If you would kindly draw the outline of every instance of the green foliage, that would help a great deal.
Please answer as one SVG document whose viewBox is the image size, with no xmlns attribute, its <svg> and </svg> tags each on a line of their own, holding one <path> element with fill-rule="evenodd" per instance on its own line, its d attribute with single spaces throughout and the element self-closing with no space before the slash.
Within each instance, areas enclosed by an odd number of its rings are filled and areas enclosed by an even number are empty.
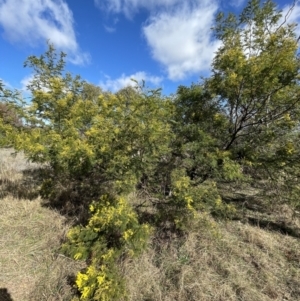
<svg viewBox="0 0 300 301">
<path fill-rule="evenodd" d="M 11 146 L 14 135 L 23 126 L 21 110 L 14 103 L 21 100 L 21 96 L 19 92 L 10 90 L 5 87 L 4 83 L 0 79 L 0 147 L 4 147 Z"/>
<path fill-rule="evenodd" d="M 218 51 L 213 62 L 213 76 L 205 82 L 207 89 L 217 96 L 228 119 L 228 134 L 223 137 L 223 149 L 231 151 L 233 159 L 240 163 L 255 179 L 264 179 L 268 181 L 267 190 L 273 190 L 276 185 L 277 194 L 285 195 L 285 201 L 290 199 L 289 203 L 293 203 L 292 196 L 285 187 L 297 186 L 298 154 L 294 146 L 298 144 L 299 115 L 300 111 L 299 69 L 298 42 L 295 33 L 295 24 L 279 23 L 281 13 L 272 1 L 267 1 L 261 5 L 259 0 L 250 0 L 239 17 L 219 15 L 215 29 L 216 36 L 221 39 L 223 45 Z"/>
<path fill-rule="evenodd" d="M 274 136 L 268 135 L 268 131 L 271 127 L 276 136 L 283 129 L 279 122 L 288 113 L 291 119 L 296 120 L 299 112 L 299 90 L 298 83 L 299 59 L 297 55 L 298 46 L 295 34 L 295 25 L 283 24 L 277 24 L 281 15 L 272 1 L 268 1 L 261 5 L 259 0 L 250 0 L 238 19 L 230 14 L 226 19 L 222 14 L 218 17 L 215 29 L 216 36 L 220 38 L 223 44 L 218 51 L 213 62 L 213 75 L 206 83 L 209 90 L 217 96 L 224 109 L 229 120 L 229 133 L 224 141 L 223 146 L 226 150 L 243 145 L 243 147 L 259 145 L 263 143 L 272 142 Z"/>
<path fill-rule="evenodd" d="M 171 229 L 174 228 L 174 229 L 188 232 L 192 224 L 201 217 L 202 212 L 209 212 L 220 218 L 230 218 L 234 216 L 236 212 L 234 206 L 223 202 L 219 192 L 215 181 L 209 180 L 202 183 L 196 183 L 187 176 L 185 169 L 174 169 L 171 174 L 171 193 L 162 204 L 158 204 L 158 211 L 157 218 L 160 223 L 168 224 Z"/>
<path fill-rule="evenodd" d="M 217 52 L 212 65 L 212 76 L 191 87 L 179 87 L 175 98 L 176 110 L 173 129 L 176 134 L 173 150 L 177 165 L 186 170 L 187 174 L 196 185 L 211 181 L 220 182 L 249 181 L 257 182 L 264 178 L 265 187 L 260 187 L 268 191 L 276 189 L 277 194 L 285 195 L 285 201 L 295 203 L 295 193 L 289 194 L 287 187 L 298 187 L 298 155 L 297 151 L 300 107 L 299 72 L 299 64 L 298 47 L 294 24 L 278 23 L 282 14 L 271 0 L 262 4 L 257 0 L 250 0 L 240 16 L 219 14 L 214 30 L 216 37 L 222 41 L 222 45 Z"/>
<path fill-rule="evenodd" d="M 221 180 L 235 180 L 242 177 L 242 172 L 238 163 L 233 160 L 232 152 L 223 148 L 224 139 L 228 134 L 228 128 L 230 124 L 225 112 L 218 101 L 203 83 L 198 85 L 193 84 L 191 87 L 179 87 L 177 93 L 175 100 L 176 108 L 175 117 L 176 122 L 173 128 L 176 134 L 176 139 L 174 145 L 175 153 L 181 165 L 186 171 L 188 176 L 196 183 L 202 183 L 208 180 L 212 180 L 216 181 Z"/>
<path fill-rule="evenodd" d="M 78 273 L 77 275 L 76 284 L 81 294 L 80 300 L 91 300 L 104 301 L 126 299 L 126 293 L 123 281 L 122 280 L 113 264 L 102 264 L 99 268 L 97 264 L 91 264 L 84 273 Z M 117 260 L 112 252 L 101 256 L 105 256 L 105 260 Z"/>
<path fill-rule="evenodd" d="M 2 115 L 0 111 L 0 146 L 1 147 L 9 146 L 10 144 L 9 138 L 11 133 L 12 133 L 13 129 L 13 128 L 9 123 L 8 125 L 5 119 L 7 119 L 2 117 L 4 116 L 1 116 Z M 0 109 L 2 112 L 2 105 L 0 102 Z"/>
<path fill-rule="evenodd" d="M 110 198 L 104 195 L 99 202 L 93 202 L 90 207 L 91 216 L 86 227 L 78 226 L 71 229 L 68 234 L 68 241 L 62 246 L 62 251 L 77 260 L 88 260 L 89 266 L 86 271 L 78 273 L 76 280 L 76 284 L 81 294 L 81 300 L 119 300 L 119 298 L 125 296 L 125 287 L 122 279 L 122 275 L 117 271 L 117 263 L 126 256 L 132 257 L 136 256 L 145 249 L 151 229 L 149 225 L 145 224 L 141 225 L 138 220 L 137 215 L 123 198 Z"/>
<path fill-rule="evenodd" d="M 28 87 L 33 95 L 31 105 L 24 113 L 24 117 L 30 129 L 22 131 L 15 139 L 15 147 L 19 150 L 24 150 L 28 157 L 35 162 L 48 164 L 50 172 L 42 188 L 42 194 L 45 198 L 56 199 L 62 198 L 62 189 L 67 196 L 63 201 L 83 202 L 84 195 L 88 202 L 105 192 L 109 193 L 113 189 L 117 194 L 132 191 L 143 174 L 151 173 L 154 167 L 169 150 L 169 142 L 171 134 L 168 122 L 172 109 L 171 102 L 161 97 L 158 91 L 149 91 L 143 87 L 125 89 L 115 94 L 103 93 L 101 89 L 83 81 L 78 76 L 74 78 L 69 74 L 64 72 L 64 53 L 59 58 L 53 46 L 49 45 L 49 50 L 39 58 L 34 56 L 28 58 L 26 65 L 33 68 L 35 72 L 34 78 Z"/>
</svg>

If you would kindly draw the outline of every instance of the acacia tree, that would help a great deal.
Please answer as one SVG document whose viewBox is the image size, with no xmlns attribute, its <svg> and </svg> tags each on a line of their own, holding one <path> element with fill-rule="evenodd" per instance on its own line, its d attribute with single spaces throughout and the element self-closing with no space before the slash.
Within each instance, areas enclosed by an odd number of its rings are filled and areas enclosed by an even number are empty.
<svg viewBox="0 0 300 301">
<path fill-rule="evenodd" d="M 291 199 L 295 200 L 295 190 L 299 190 L 298 176 L 299 164 L 299 120 L 300 98 L 299 75 L 300 60 L 298 54 L 298 40 L 295 32 L 296 24 L 288 24 L 288 16 L 283 16 L 272 1 L 267 1 L 261 4 L 259 0 L 250 0 L 238 18 L 230 13 L 226 18 L 222 13 L 218 15 L 215 30 L 216 37 L 222 41 L 222 45 L 217 52 L 212 65 L 212 76 L 205 83 L 206 88 L 215 96 L 223 110 L 223 115 L 228 119 L 227 128 L 228 132 L 223 138 L 222 148 L 231 152 L 231 157 L 256 172 L 256 176 L 262 177 L 269 180 L 276 192 L 282 191 L 286 192 L 284 200 Z M 288 14 L 293 8 L 292 5 Z"/>
<path fill-rule="evenodd" d="M 15 147 L 19 150 L 24 150 L 28 157 L 35 162 L 45 163 L 49 167 L 50 173 L 44 183 L 42 190 L 45 197 L 57 199 L 57 192 L 63 198 L 84 204 L 85 196 L 89 202 L 104 193 L 116 193 L 133 189 L 143 175 L 151 172 L 153 168 L 169 150 L 168 145 L 170 129 L 167 122 L 171 111 L 172 103 L 166 100 L 156 91 L 149 91 L 140 87 L 133 89 L 127 89 L 128 93 L 121 91 L 115 94 L 104 92 L 99 88 L 82 80 L 78 76 L 74 77 L 64 71 L 64 53 L 58 55 L 53 46 L 49 45 L 48 51 L 40 57 L 32 56 L 28 58 L 25 65 L 34 69 L 34 77 L 28 87 L 32 95 L 31 105 L 24 110 L 24 118 L 28 127 L 15 137 Z"/>
<path fill-rule="evenodd" d="M 224 140 L 223 148 L 228 150 L 237 145 L 242 140 L 252 146 L 258 143 L 263 139 L 263 143 L 271 130 L 277 135 L 283 132 L 280 121 L 297 122 L 299 111 L 300 94 L 298 82 L 299 74 L 298 40 L 295 34 L 295 24 L 288 24 L 281 12 L 276 9 L 276 5 L 271 1 L 266 1 L 262 6 L 259 0 L 250 0 L 238 18 L 231 14 L 226 17 L 222 13 L 218 15 L 215 30 L 216 37 L 222 41 L 222 45 L 217 52 L 213 62 L 212 68 L 213 76 L 206 82 L 207 86 L 216 96 L 223 107 L 230 123 L 228 130 L 230 135 Z"/>
<path fill-rule="evenodd" d="M 292 5 L 287 16 L 283 16 L 271 0 L 261 4 L 259 0 L 250 0 L 239 16 L 231 14 L 226 16 L 221 12 L 217 17 L 214 31 L 216 36 L 222 43 L 216 54 L 212 64 L 212 76 L 191 87 L 179 87 L 175 98 L 176 110 L 175 122 L 173 128 L 177 136 L 173 152 L 194 183 L 203 183 L 209 180 L 219 181 L 241 179 L 265 180 L 265 192 L 274 197 L 271 191 L 276 192 L 276 196 L 284 201 L 290 201 L 299 206 L 297 195 L 299 194 L 299 116 L 300 102 L 298 40 L 295 31 L 296 24 L 288 24 L 288 16 L 292 10 Z"/>
</svg>

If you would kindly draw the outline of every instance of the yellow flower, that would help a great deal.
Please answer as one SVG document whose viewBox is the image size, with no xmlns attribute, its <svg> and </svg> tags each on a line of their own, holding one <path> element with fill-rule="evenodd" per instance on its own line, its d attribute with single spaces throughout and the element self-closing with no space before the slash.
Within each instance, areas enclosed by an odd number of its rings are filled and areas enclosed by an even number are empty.
<svg viewBox="0 0 300 301">
<path fill-rule="evenodd" d="M 76 260 L 78 260 L 82 257 L 82 253 L 76 253 L 74 256 L 75 261 Z"/>
<path fill-rule="evenodd" d="M 99 285 L 103 284 L 105 280 L 105 276 L 98 276 L 97 279 Z"/>
<path fill-rule="evenodd" d="M 89 297 L 90 289 L 90 287 L 89 286 L 85 286 L 83 289 L 82 293 L 82 297 L 85 298 Z"/>
<path fill-rule="evenodd" d="M 193 200 L 191 196 L 187 196 L 186 195 L 185 200 L 187 204 L 187 208 L 190 210 L 194 210 L 194 208 L 192 206 Z"/>
<path fill-rule="evenodd" d="M 95 209 L 94 205 L 92 203 L 89 208 L 92 213 Z"/>
<path fill-rule="evenodd" d="M 97 271 L 94 265 L 90 265 L 87 270 L 87 274 L 91 276 L 93 276 L 97 274 Z"/>
<path fill-rule="evenodd" d="M 104 261 L 109 260 L 112 256 L 113 258 L 114 250 L 113 249 L 109 249 L 107 253 L 101 256 L 102 257 Z"/>
<path fill-rule="evenodd" d="M 135 233 L 130 229 L 126 231 L 125 231 L 123 235 L 124 240 L 126 241 Z"/>
<path fill-rule="evenodd" d="M 82 287 L 87 280 L 88 280 L 88 276 L 85 274 L 83 274 L 79 272 L 77 275 L 76 280 L 76 284 L 80 290 L 81 287 L 82 289 Z"/>
<path fill-rule="evenodd" d="M 216 207 L 218 208 L 222 207 L 222 199 L 220 197 L 219 195 L 215 202 Z"/>
</svg>

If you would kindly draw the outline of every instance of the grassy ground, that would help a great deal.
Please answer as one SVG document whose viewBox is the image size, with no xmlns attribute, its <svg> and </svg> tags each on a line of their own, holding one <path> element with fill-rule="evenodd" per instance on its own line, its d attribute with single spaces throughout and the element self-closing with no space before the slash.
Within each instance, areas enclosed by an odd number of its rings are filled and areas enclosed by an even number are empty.
<svg viewBox="0 0 300 301">
<path fill-rule="evenodd" d="M 130 291 L 130 300 L 166 301 L 181 300 L 225 301 L 242 300 L 246 301 L 295 300 L 300 300 L 300 244 L 298 239 L 237 222 L 216 223 L 208 217 L 183 239 L 171 239 L 159 248 L 156 244 L 135 263 L 130 262 L 125 267 L 125 273 Z"/>
<path fill-rule="evenodd" d="M 295 216 L 287 206 L 273 208 L 273 212 L 261 212 L 246 208 L 245 218 L 239 221 L 216 221 L 204 214 L 187 235 L 182 237 L 171 235 L 167 237 L 158 232 L 154 235 L 148 249 L 139 259 L 124 261 L 120 267 L 126 279 L 130 301 L 234 301 L 269 301 L 274 300 L 300 301 L 300 242 L 298 234 L 300 227 L 299 216 Z M 54 210 L 44 207 L 35 193 L 37 182 L 34 177 L 34 172 L 28 172 L 28 169 L 34 170 L 38 167 L 27 163 L 21 155 L 10 157 L 11 150 L 1 150 L 0 159 L 0 295 L 7 291 L 13 301 L 62 300 L 70 300 L 75 293 L 68 281 L 85 264 L 76 262 L 59 254 L 58 249 L 70 225 L 64 217 Z"/>
<path fill-rule="evenodd" d="M 16 157 L 10 156 L 11 150 L 1 150 L 0 159 L 0 179 L 1 183 L 0 196 L 0 298 L 1 301 L 1 292 L 7 291 L 6 295 L 10 294 L 11 300 L 17 301 L 62 300 L 71 300 L 72 288 L 68 283 L 68 277 L 72 275 L 82 267 L 82 263 L 75 262 L 59 254 L 58 251 L 60 243 L 69 227 L 64 217 L 57 212 L 48 208 L 43 207 L 40 198 L 35 198 L 31 200 L 20 198 L 20 196 L 27 195 L 33 196 L 34 185 L 32 177 L 28 181 L 28 171 L 24 177 L 24 171 L 32 170 L 38 167 L 34 165 L 26 162 L 21 154 Z"/>
</svg>

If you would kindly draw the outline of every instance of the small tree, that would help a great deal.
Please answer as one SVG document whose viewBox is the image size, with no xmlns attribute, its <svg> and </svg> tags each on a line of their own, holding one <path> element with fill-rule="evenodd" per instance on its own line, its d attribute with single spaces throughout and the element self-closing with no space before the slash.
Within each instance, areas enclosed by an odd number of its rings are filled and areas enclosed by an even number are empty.
<svg viewBox="0 0 300 301">
<path fill-rule="evenodd" d="M 247 170 L 256 173 L 256 177 L 267 179 L 277 188 L 273 191 L 289 191 L 284 188 L 293 186 L 295 191 L 299 185 L 297 181 L 299 156 L 297 148 L 299 137 L 298 131 L 299 127 L 300 100 L 299 73 L 300 62 L 298 54 L 298 40 L 295 33 L 296 24 L 289 24 L 287 16 L 283 16 L 272 1 L 267 1 L 260 5 L 260 0 L 250 0 L 238 18 L 230 13 L 226 18 L 222 13 L 218 15 L 215 30 L 216 37 L 222 41 L 222 45 L 217 52 L 212 65 L 212 76 L 205 83 L 207 89 L 216 97 L 228 120 L 227 132 L 224 136 L 222 148 L 231 152 L 232 158 L 247 166 Z M 295 196 L 294 192 L 285 195 L 285 201 Z"/>
<path fill-rule="evenodd" d="M 25 121 L 30 126 L 30 130 L 24 131 L 16 137 L 16 147 L 23 150 L 32 161 L 49 164 L 51 173 L 42 188 L 43 196 L 53 199 L 57 199 L 59 190 L 59 199 L 63 198 L 80 203 L 86 198 L 90 200 L 98 197 L 103 193 L 132 191 L 143 175 L 151 172 L 154 167 L 169 150 L 170 129 L 168 122 L 172 106 L 170 102 L 162 98 L 158 91 L 148 91 L 141 86 L 134 89 L 128 88 L 116 94 L 108 93 L 103 93 L 101 89 L 85 82 L 78 77 L 73 77 L 68 73 L 64 73 L 64 52 L 58 56 L 53 46 L 49 44 L 49 50 L 39 58 L 31 55 L 24 64 L 34 69 L 35 75 L 28 87 L 32 94 L 31 104 L 24 114 Z"/>
<path fill-rule="evenodd" d="M 276 9 L 276 5 L 271 1 L 267 1 L 261 6 L 259 0 L 250 0 L 238 18 L 231 14 L 225 18 L 223 13 L 218 15 L 215 30 L 216 37 L 220 39 L 223 44 L 217 52 L 212 67 L 213 76 L 207 81 L 207 86 L 216 96 L 223 107 L 229 120 L 229 134 L 224 141 L 223 148 L 228 150 L 239 145 L 242 140 L 244 145 L 259 145 L 273 139 L 270 131 L 283 135 L 284 130 L 279 120 L 289 117 L 292 121 L 297 120 L 299 112 L 300 92 L 298 83 L 299 75 L 299 58 L 297 54 L 298 46 L 295 31 L 295 24 L 289 24 L 281 21 L 281 12 Z"/>
</svg>

